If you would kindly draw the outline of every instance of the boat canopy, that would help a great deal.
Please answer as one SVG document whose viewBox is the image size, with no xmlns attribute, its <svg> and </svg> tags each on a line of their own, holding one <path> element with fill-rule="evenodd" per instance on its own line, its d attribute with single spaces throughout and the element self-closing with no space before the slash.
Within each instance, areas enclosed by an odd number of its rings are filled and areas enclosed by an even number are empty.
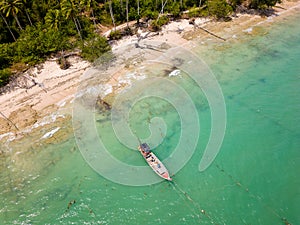
<svg viewBox="0 0 300 225">
<path fill-rule="evenodd" d="M 151 151 L 149 146 L 145 143 L 144 143 L 140 145 L 141 149 L 146 153 L 150 153 Z"/>
</svg>

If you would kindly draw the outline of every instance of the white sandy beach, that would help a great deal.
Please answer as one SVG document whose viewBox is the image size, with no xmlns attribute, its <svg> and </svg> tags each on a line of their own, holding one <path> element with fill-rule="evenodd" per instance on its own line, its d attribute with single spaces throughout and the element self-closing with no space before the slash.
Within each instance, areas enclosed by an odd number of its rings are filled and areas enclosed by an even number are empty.
<svg viewBox="0 0 300 225">
<path fill-rule="evenodd" d="M 41 121 L 45 117 L 56 111 L 61 107 L 65 107 L 65 103 L 70 103 L 76 92 L 81 75 L 91 66 L 88 62 L 82 60 L 81 58 L 72 56 L 68 59 L 72 65 L 69 69 L 65 70 L 60 69 L 54 58 L 50 59 L 43 64 L 41 69 L 33 68 L 26 72 L 27 76 L 32 77 L 38 84 L 27 89 L 23 88 L 17 88 L 16 90 L 0 95 L 0 105 L 1 113 L 10 120 L 18 127 L 19 131 L 4 117 L 0 115 L 0 136 L 6 133 L 11 132 L 21 133 L 24 128 L 33 127 Z M 204 28 L 224 38 L 229 41 L 247 33 L 251 34 L 251 27 L 259 23 L 272 22 L 294 13 L 296 9 L 299 9 L 299 1 L 284 1 L 279 7 L 274 8 L 277 16 L 265 18 L 255 15 L 240 14 L 235 17 L 229 22 L 214 22 L 207 19 L 196 19 L 195 24 Z M 149 39 L 162 42 L 169 42 L 174 44 L 183 46 L 191 40 L 195 38 L 200 38 L 203 42 L 213 39 L 217 41 L 221 41 L 200 29 L 195 28 L 195 26 L 190 24 L 188 20 L 181 20 L 172 22 L 163 27 L 162 31 L 156 34 L 150 35 Z M 137 42 L 138 36 L 130 36 L 118 41 L 113 44 L 113 50 L 131 43 Z M 123 74 L 118 73 L 108 82 L 112 85 L 117 85 L 118 76 Z M 141 37 L 147 33 L 140 33 Z M 30 87 L 30 82 L 28 79 L 28 84 Z M 68 112 L 71 113 L 71 108 Z"/>
</svg>

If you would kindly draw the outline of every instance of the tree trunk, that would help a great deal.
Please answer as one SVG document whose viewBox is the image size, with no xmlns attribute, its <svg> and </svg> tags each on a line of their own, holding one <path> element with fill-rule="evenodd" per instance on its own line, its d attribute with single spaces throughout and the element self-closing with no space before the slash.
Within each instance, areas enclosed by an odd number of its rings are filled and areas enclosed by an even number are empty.
<svg viewBox="0 0 300 225">
<path fill-rule="evenodd" d="M 126 0 L 126 18 L 127 24 L 127 28 L 129 28 L 129 22 L 128 9 L 128 0 Z"/>
<path fill-rule="evenodd" d="M 33 26 L 33 24 L 31 20 L 28 12 L 26 8 L 25 7 L 25 12 L 27 17 L 29 21 L 31 26 Z"/>
<path fill-rule="evenodd" d="M 207 3 L 206 3 L 208 11 L 208 18 L 210 15 L 210 7 L 209 0 L 207 0 Z"/>
<path fill-rule="evenodd" d="M 137 0 L 137 11 L 138 15 L 137 24 L 139 26 L 140 15 L 140 11 L 139 0 Z"/>
<path fill-rule="evenodd" d="M 113 13 L 112 6 L 112 0 L 110 0 L 109 3 L 109 8 L 112 21 L 114 27 L 114 31 L 116 31 L 116 27 Z"/>
<path fill-rule="evenodd" d="M 22 29 L 23 31 L 23 29 L 20 23 L 16 14 L 13 14 L 14 17 L 21 31 Z"/>
<path fill-rule="evenodd" d="M 122 14 L 123 16 L 123 0 L 120 0 L 121 15 Z"/>
<path fill-rule="evenodd" d="M 8 29 L 14 40 L 15 42 L 16 40 L 16 39 L 11 29 L 10 28 L 10 27 L 7 21 L 3 15 L 2 14 L 1 12 L 0 14 L 6 25 Z"/>
<path fill-rule="evenodd" d="M 82 40 L 82 37 L 77 23 L 75 18 L 73 17 L 72 17 L 75 24 L 76 28 L 81 40 Z"/>
<path fill-rule="evenodd" d="M 169 0 L 166 0 L 164 3 L 163 0 L 162 1 L 162 5 L 161 12 L 159 13 L 163 14 L 164 12 L 164 8 L 168 1 Z"/>
<path fill-rule="evenodd" d="M 78 19 L 79 18 L 75 18 L 77 22 L 80 32 L 82 29 L 80 22 Z"/>
<path fill-rule="evenodd" d="M 95 29 L 97 29 L 97 27 L 94 14 L 93 8 L 92 7 L 91 11 L 93 19 L 93 24 L 94 22 Z"/>
</svg>

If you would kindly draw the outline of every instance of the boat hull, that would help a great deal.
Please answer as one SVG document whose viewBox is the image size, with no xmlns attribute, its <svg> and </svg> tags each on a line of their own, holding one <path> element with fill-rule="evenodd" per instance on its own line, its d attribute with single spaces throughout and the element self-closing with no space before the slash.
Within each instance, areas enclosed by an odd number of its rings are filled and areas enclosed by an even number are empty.
<svg viewBox="0 0 300 225">
<path fill-rule="evenodd" d="M 148 164 L 156 174 L 162 178 L 167 180 L 172 181 L 172 178 L 171 178 L 167 169 L 154 153 L 150 151 L 149 152 L 145 152 L 142 145 L 141 144 L 138 148 L 141 153 L 143 157 L 146 161 Z"/>
</svg>

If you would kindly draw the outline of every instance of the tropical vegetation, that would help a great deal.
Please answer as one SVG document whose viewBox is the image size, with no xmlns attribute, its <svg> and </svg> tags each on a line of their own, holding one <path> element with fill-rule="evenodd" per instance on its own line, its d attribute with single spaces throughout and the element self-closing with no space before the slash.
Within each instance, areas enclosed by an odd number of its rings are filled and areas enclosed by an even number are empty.
<svg viewBox="0 0 300 225">
<path fill-rule="evenodd" d="M 83 57 L 88 60 L 92 61 L 110 49 L 107 39 L 99 35 L 102 27 L 109 27 L 113 28 L 110 37 L 112 39 L 117 39 L 126 34 L 130 34 L 134 33 L 128 25 L 130 21 L 137 21 L 138 26 L 142 26 L 147 22 L 153 30 L 159 30 L 162 25 L 166 23 L 172 18 L 179 18 L 184 15 L 189 17 L 198 16 L 212 16 L 219 20 L 227 17 L 235 10 L 237 6 L 243 5 L 247 8 L 264 9 L 274 5 L 281 0 L 0 0 L 0 86 L 4 85 L 8 82 L 11 75 L 19 71 L 24 71 L 30 66 L 43 61 L 52 54 L 61 53 L 67 51 L 76 51 Z M 116 26 L 123 23 L 127 23 L 126 29 L 122 31 L 115 30 Z"/>
</svg>

